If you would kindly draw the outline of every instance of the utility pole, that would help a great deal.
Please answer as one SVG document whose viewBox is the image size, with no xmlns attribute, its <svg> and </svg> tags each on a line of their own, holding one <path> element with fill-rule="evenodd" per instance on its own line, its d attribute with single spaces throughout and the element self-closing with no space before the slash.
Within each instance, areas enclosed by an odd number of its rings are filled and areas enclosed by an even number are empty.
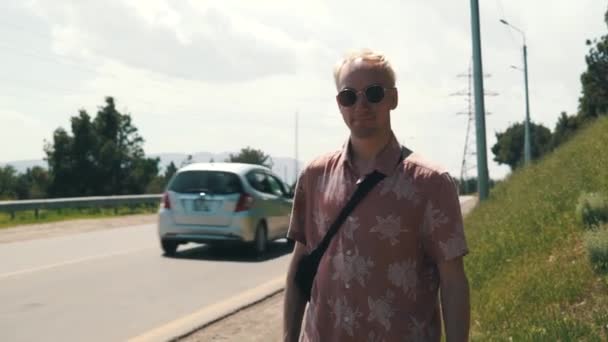
<svg viewBox="0 0 608 342">
<path fill-rule="evenodd" d="M 528 165 L 530 164 L 532 156 L 531 155 L 531 140 L 530 123 L 530 119 L 528 83 L 528 77 L 527 54 L 527 47 L 524 39 L 523 52 L 524 63 L 525 85 L 525 90 L 526 112 L 525 125 L 524 152 L 525 164 Z"/>
<path fill-rule="evenodd" d="M 484 98 L 482 54 L 481 49 L 481 41 L 478 0 L 471 0 L 470 4 L 471 16 L 472 43 L 473 61 L 475 82 L 474 83 L 475 96 L 476 128 L 477 161 L 478 177 L 478 184 L 479 200 L 484 201 L 489 197 L 487 157 L 486 140 L 485 113 Z"/>
<path fill-rule="evenodd" d="M 525 165 L 529 165 L 532 157 L 531 148 L 530 114 L 529 106 L 528 77 L 527 54 L 527 46 L 526 42 L 525 33 L 520 29 L 503 19 L 499 19 L 501 23 L 513 29 L 518 32 L 522 35 L 523 45 L 523 57 L 524 67 L 525 89 L 525 97 L 526 113 L 524 125 L 524 159 Z"/>
<path fill-rule="evenodd" d="M 523 42 L 524 68 L 524 76 L 526 95 L 526 121 L 524 121 L 524 161 L 526 165 L 529 165 L 532 160 L 532 147 L 530 133 L 530 101 L 528 98 L 528 47 L 526 43 L 526 34 L 521 30 L 504 19 L 500 19 L 500 22 L 508 26 L 521 34 Z"/>
</svg>

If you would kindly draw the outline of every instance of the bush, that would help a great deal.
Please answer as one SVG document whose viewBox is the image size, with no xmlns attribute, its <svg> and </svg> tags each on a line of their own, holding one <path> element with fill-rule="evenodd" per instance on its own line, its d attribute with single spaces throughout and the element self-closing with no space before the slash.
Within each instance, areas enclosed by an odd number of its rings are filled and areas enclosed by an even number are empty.
<svg viewBox="0 0 608 342">
<path fill-rule="evenodd" d="M 576 207 L 576 216 L 579 222 L 583 224 L 587 228 L 592 228 L 604 223 L 608 223 L 608 201 L 605 196 L 599 193 L 584 193 L 579 197 L 577 206 Z"/>
<path fill-rule="evenodd" d="M 594 270 L 601 273 L 608 273 L 608 225 L 601 225 L 598 229 L 589 231 L 585 233 L 584 240 L 590 262 Z"/>
</svg>

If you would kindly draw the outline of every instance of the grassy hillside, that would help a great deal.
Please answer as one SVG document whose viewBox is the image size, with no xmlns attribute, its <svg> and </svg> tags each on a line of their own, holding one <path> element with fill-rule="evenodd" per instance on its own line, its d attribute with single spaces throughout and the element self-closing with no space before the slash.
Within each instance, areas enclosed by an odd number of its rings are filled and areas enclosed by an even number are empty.
<svg viewBox="0 0 608 342">
<path fill-rule="evenodd" d="M 536 341 L 608 341 L 608 275 L 594 273 L 589 263 L 583 241 L 584 228 L 575 220 L 575 208 L 580 192 L 602 192 L 608 196 L 608 118 L 603 118 L 580 132 L 577 136 L 541 161 L 528 168 L 517 172 L 493 189 L 489 200 L 483 203 L 466 218 L 465 223 L 470 252 L 465 261 L 471 287 L 472 315 L 471 336 L 474 341 Z"/>
</svg>

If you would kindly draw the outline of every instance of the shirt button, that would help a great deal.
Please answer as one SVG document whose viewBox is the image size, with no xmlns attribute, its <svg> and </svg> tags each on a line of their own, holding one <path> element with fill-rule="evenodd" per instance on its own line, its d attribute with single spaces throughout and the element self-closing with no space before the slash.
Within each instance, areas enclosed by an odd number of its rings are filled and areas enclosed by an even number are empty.
<svg viewBox="0 0 608 342">
<path fill-rule="evenodd" d="M 349 286 L 351 285 L 347 284 L 344 286 L 348 289 L 351 287 Z"/>
<path fill-rule="evenodd" d="M 347 250 L 347 253 L 346 254 L 350 256 L 351 254 L 351 250 Z"/>
</svg>

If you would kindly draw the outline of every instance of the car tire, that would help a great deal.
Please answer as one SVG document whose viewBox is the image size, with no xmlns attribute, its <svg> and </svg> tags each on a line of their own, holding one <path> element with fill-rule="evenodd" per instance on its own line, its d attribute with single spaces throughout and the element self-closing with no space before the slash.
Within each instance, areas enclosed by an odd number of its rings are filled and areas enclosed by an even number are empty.
<svg viewBox="0 0 608 342">
<path fill-rule="evenodd" d="M 253 250 L 257 256 L 260 256 L 267 252 L 268 244 L 268 239 L 266 226 L 264 222 L 260 222 L 256 228 L 255 237 L 253 243 Z"/>
<path fill-rule="evenodd" d="M 289 250 L 292 251 L 294 250 L 295 245 L 296 241 L 292 239 L 288 238 L 286 238 L 286 244 Z"/>
<path fill-rule="evenodd" d="M 176 255 L 175 254 L 177 250 L 178 244 L 178 243 L 174 241 L 162 240 L 161 239 L 161 243 L 162 251 L 163 249 L 165 255 L 170 256 Z"/>
</svg>

